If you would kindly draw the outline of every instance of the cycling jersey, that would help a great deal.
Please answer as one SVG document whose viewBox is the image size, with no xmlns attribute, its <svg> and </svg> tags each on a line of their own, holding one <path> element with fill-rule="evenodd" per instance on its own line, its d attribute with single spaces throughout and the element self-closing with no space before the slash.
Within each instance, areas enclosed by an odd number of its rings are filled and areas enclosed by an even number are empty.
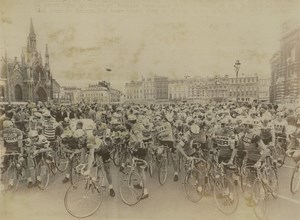
<svg viewBox="0 0 300 220">
<path fill-rule="evenodd" d="M 285 129 L 288 124 L 286 120 L 282 120 L 280 123 L 278 120 L 275 120 L 273 124 L 274 124 L 274 128 L 276 136 L 277 135 L 281 135 L 285 134 Z"/>
<path fill-rule="evenodd" d="M 260 158 L 261 157 L 259 148 L 258 143 L 261 139 L 259 135 L 254 131 L 252 131 L 248 133 L 243 133 L 239 143 L 239 147 L 246 150 L 248 153 L 248 159 L 255 161 L 258 161 Z"/>
<path fill-rule="evenodd" d="M 32 140 L 30 138 L 26 139 L 25 144 L 26 147 L 35 147 L 36 151 L 37 150 L 44 148 L 48 148 L 49 146 L 49 142 L 46 138 L 46 137 L 42 135 L 38 135 L 38 140 L 36 142 L 32 142 Z"/>
<path fill-rule="evenodd" d="M 102 139 L 104 136 L 106 132 L 107 126 L 106 124 L 101 122 L 99 125 L 98 124 L 94 130 L 93 128 L 93 135 L 96 136 L 97 136 Z"/>
<path fill-rule="evenodd" d="M 4 129 L 3 131 L 4 147 L 7 149 L 5 150 L 11 152 L 15 151 L 20 152 L 20 149 L 17 143 L 23 139 L 23 135 L 22 131 L 16 128 L 11 128 L 9 129 Z"/>
<path fill-rule="evenodd" d="M 235 135 L 233 131 L 229 130 L 226 130 L 220 129 L 216 131 L 213 136 L 213 139 L 216 145 L 219 149 L 220 151 L 219 156 L 222 157 L 229 157 L 230 159 L 232 152 L 232 147 L 234 147 L 235 141 Z"/>
<path fill-rule="evenodd" d="M 170 123 L 168 122 L 163 122 L 162 125 L 157 128 L 157 131 L 161 141 L 172 141 L 174 140 L 173 136 L 172 127 Z"/>
<path fill-rule="evenodd" d="M 44 135 L 47 139 L 49 141 L 54 141 L 56 139 L 56 135 L 60 132 L 58 131 L 59 127 L 59 123 L 54 120 L 56 119 L 51 119 L 48 121 L 49 120 L 45 121 L 44 122 L 43 126 L 44 130 Z"/>
<path fill-rule="evenodd" d="M 190 132 L 191 131 L 189 131 L 185 133 L 178 144 L 179 147 L 181 147 L 187 156 L 190 156 L 196 152 L 196 151 L 192 146 L 193 137 Z"/>
</svg>

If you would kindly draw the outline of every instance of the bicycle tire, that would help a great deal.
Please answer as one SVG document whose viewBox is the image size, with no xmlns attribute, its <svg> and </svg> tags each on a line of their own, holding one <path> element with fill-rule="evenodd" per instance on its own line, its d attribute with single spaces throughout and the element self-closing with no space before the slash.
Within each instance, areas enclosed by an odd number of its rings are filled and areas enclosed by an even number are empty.
<svg viewBox="0 0 300 220">
<path fill-rule="evenodd" d="M 77 164 L 78 166 L 80 162 L 80 159 L 78 157 L 74 157 L 74 159 L 73 157 L 70 163 L 71 168 L 70 171 L 71 171 L 70 174 L 70 182 L 72 185 L 78 181 L 82 178 L 83 178 L 81 174 L 79 173 L 77 173 L 76 168 Z"/>
<path fill-rule="evenodd" d="M 12 192 L 16 192 L 18 188 L 19 182 L 19 178 L 18 171 L 15 165 L 11 164 L 10 165 L 5 172 L 3 178 L 4 192 L 8 192 L 8 191 Z M 13 179 L 13 183 L 11 187 L 10 185 L 10 180 Z"/>
<path fill-rule="evenodd" d="M 151 178 L 153 175 L 153 166 L 154 162 L 153 164 L 154 158 L 153 160 L 153 155 L 150 155 L 150 158 L 148 162 L 148 171 Z"/>
<path fill-rule="evenodd" d="M 43 160 L 41 160 L 37 166 L 36 169 L 36 182 L 39 189 L 44 190 L 46 189 L 49 183 L 50 175 L 50 169 L 48 164 Z M 40 181 L 38 181 L 38 176 L 40 176 Z"/>
<path fill-rule="evenodd" d="M 120 195 L 124 203 L 130 206 L 132 206 L 138 203 L 141 199 L 143 195 L 144 189 L 144 183 L 142 177 L 135 171 L 130 171 L 129 173 L 125 174 L 125 175 L 120 185 Z"/>
<path fill-rule="evenodd" d="M 122 156 L 120 151 L 118 148 L 114 150 L 113 155 L 113 162 L 116 167 L 119 167 L 122 159 Z"/>
<path fill-rule="evenodd" d="M 268 206 L 268 195 L 267 190 L 264 185 L 260 180 L 256 179 L 253 184 L 252 188 L 252 192 L 253 208 L 255 214 L 258 219 L 263 220 L 266 218 Z"/>
<path fill-rule="evenodd" d="M 95 182 L 90 183 L 87 179 L 83 179 L 78 181 L 69 187 L 65 194 L 64 200 L 64 204 L 66 209 L 69 214 L 77 218 L 83 218 L 88 217 L 94 214 L 100 207 L 102 203 L 104 195 L 103 196 L 103 191 L 101 190 L 100 185 L 96 186 Z M 79 196 L 80 202 L 76 201 L 77 204 L 74 205 L 73 202 L 77 199 L 75 198 Z M 89 203 L 88 194 L 93 194 L 91 195 L 92 199 Z M 88 210 L 84 210 L 83 214 L 79 213 L 79 212 L 85 208 L 86 206 Z M 83 201 L 84 202 L 80 203 L 82 199 Z M 74 208 L 72 207 L 75 206 Z"/>
<path fill-rule="evenodd" d="M 184 191 L 187 198 L 188 199 L 193 202 L 197 202 L 201 200 L 204 194 L 205 189 L 204 186 L 204 180 L 203 175 L 200 171 L 196 169 L 191 169 L 193 170 L 188 171 L 184 179 L 183 185 L 184 187 Z M 201 182 L 200 177 L 203 178 Z"/>
<path fill-rule="evenodd" d="M 267 179 L 267 185 L 266 183 L 265 188 L 267 188 L 267 189 L 271 194 L 274 199 L 277 199 L 278 197 L 278 190 L 279 188 L 278 183 L 278 179 L 276 171 L 272 168 L 268 168 L 266 175 Z"/>
<path fill-rule="evenodd" d="M 160 184 L 163 185 L 165 184 L 167 178 L 168 168 L 167 170 L 168 166 L 168 162 L 166 157 L 165 156 L 161 156 L 163 157 L 158 161 L 158 179 Z"/>
<path fill-rule="evenodd" d="M 300 184 L 300 163 L 299 163 L 294 167 L 293 172 L 290 183 L 290 190 L 292 194 L 294 194 L 298 191 Z"/>
<path fill-rule="evenodd" d="M 55 154 L 56 156 L 55 161 L 55 165 L 58 171 L 62 173 L 62 172 L 66 171 L 67 167 L 68 167 L 69 161 L 66 153 L 64 151 L 63 153 L 61 149 L 56 153 Z"/>
<path fill-rule="evenodd" d="M 222 213 L 226 215 L 230 215 L 234 213 L 237 209 L 239 201 L 239 197 L 237 189 L 235 185 L 230 179 L 225 176 L 222 176 L 222 177 L 215 179 L 213 190 L 214 198 L 217 205 L 218 210 L 222 212 Z"/>
<path fill-rule="evenodd" d="M 283 147 L 277 144 L 275 149 L 276 153 L 277 165 L 278 168 L 282 167 L 285 161 L 285 152 L 283 148 L 281 148 Z"/>
</svg>

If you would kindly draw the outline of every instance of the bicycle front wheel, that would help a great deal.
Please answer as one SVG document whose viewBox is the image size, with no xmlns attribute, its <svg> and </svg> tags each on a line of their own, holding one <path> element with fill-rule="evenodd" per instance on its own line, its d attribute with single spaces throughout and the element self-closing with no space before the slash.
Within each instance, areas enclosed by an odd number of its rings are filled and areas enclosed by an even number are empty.
<svg viewBox="0 0 300 220">
<path fill-rule="evenodd" d="M 298 191 L 300 184 L 300 163 L 298 163 L 295 167 L 293 171 L 293 172 L 290 184 L 290 190 L 292 194 L 294 194 Z"/>
<path fill-rule="evenodd" d="M 274 198 L 276 199 L 278 196 L 278 190 L 279 188 L 278 183 L 278 179 L 277 174 L 274 168 L 269 168 L 266 170 L 266 174 L 267 182 L 265 187 L 266 187 L 273 197 Z"/>
<path fill-rule="evenodd" d="M 131 206 L 137 204 L 141 199 L 143 195 L 144 189 L 144 183 L 140 175 L 135 171 L 131 171 L 127 174 L 125 174 L 120 186 L 120 194 L 123 202 L 128 205 Z"/>
<path fill-rule="evenodd" d="M 259 180 L 255 180 L 252 187 L 252 193 L 253 209 L 255 214 L 258 219 L 264 220 L 266 217 L 267 212 L 267 208 L 268 194 L 266 189 L 263 183 Z"/>
<path fill-rule="evenodd" d="M 117 148 L 117 150 L 116 148 L 113 154 L 113 162 L 116 167 L 119 167 L 122 160 L 122 152 L 121 154 L 120 149 Z"/>
<path fill-rule="evenodd" d="M 214 190 L 214 198 L 216 202 L 217 206 L 218 209 L 223 213 L 227 215 L 229 215 L 235 212 L 238 206 L 239 198 L 238 192 L 236 187 L 233 182 L 229 179 L 227 177 L 223 176 L 215 180 L 214 187 L 213 192 Z"/>
<path fill-rule="evenodd" d="M 278 168 L 282 167 L 283 163 L 284 165 L 285 159 L 285 151 L 282 146 L 281 147 L 278 143 L 275 148 L 276 153 L 277 165 Z"/>
<path fill-rule="evenodd" d="M 183 183 L 186 196 L 189 200 L 193 202 L 197 202 L 201 200 L 204 194 L 204 176 L 200 171 L 196 169 L 191 169 L 193 170 L 188 171 L 184 179 L 184 183 Z"/>
<path fill-rule="evenodd" d="M 19 177 L 17 168 L 12 163 L 8 168 L 4 174 L 3 178 L 4 192 L 10 191 L 13 192 L 17 191 L 19 183 Z"/>
<path fill-rule="evenodd" d="M 46 189 L 49 183 L 50 171 L 48 164 L 43 160 L 37 165 L 36 172 L 37 186 L 42 190 Z"/>
<path fill-rule="evenodd" d="M 80 218 L 84 218 L 92 215 L 98 210 L 102 203 L 103 199 L 103 193 L 99 186 L 89 180 L 85 179 L 82 179 L 70 186 L 68 190 L 66 192 L 64 199 L 64 203 L 65 207 L 69 214 L 75 217 Z"/>
<path fill-rule="evenodd" d="M 166 182 L 167 176 L 167 172 L 168 164 L 167 157 L 163 156 L 158 162 L 158 179 L 160 184 L 162 185 Z"/>
<path fill-rule="evenodd" d="M 55 163 L 56 167 L 58 170 L 58 171 L 62 172 L 66 171 L 67 167 L 68 167 L 69 161 L 66 153 L 61 150 L 60 150 L 56 153 L 55 154 Z"/>
</svg>

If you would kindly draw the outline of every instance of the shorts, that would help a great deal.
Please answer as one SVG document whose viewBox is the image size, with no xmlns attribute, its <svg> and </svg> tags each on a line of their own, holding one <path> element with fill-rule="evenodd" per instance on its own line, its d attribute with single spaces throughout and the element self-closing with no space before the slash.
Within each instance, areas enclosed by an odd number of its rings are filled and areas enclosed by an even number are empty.
<svg viewBox="0 0 300 220">
<path fill-rule="evenodd" d="M 159 143 L 160 146 L 166 146 L 170 149 L 172 153 L 175 153 L 176 149 L 174 146 L 174 142 L 172 141 L 164 141 L 160 140 Z"/>
<path fill-rule="evenodd" d="M 110 161 L 110 153 L 108 149 L 109 148 L 106 148 L 104 147 L 94 152 L 94 155 L 97 156 L 101 156 L 103 163 L 109 163 Z"/>
<path fill-rule="evenodd" d="M 266 139 L 262 139 L 263 143 L 266 145 L 267 145 L 272 142 L 272 137 Z"/>
<path fill-rule="evenodd" d="M 132 155 L 137 158 L 140 159 L 145 160 L 147 153 L 147 149 L 139 148 L 133 152 Z"/>
</svg>

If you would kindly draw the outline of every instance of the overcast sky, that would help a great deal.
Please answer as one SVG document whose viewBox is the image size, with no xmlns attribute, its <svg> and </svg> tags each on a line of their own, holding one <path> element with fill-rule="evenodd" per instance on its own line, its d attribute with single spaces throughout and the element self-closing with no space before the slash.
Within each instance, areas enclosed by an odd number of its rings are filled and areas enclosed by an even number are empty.
<svg viewBox="0 0 300 220">
<path fill-rule="evenodd" d="M 37 48 L 44 56 L 46 43 L 48 43 L 50 58 L 50 64 L 53 75 L 61 85 L 74 85 L 81 86 L 101 80 L 108 80 L 106 69 L 111 68 L 109 79 L 113 86 L 122 89 L 125 82 L 153 75 L 160 75 L 178 78 L 187 75 L 193 76 L 198 75 L 207 76 L 211 74 L 234 75 L 233 65 L 238 58 L 242 64 L 240 72 L 246 75 L 257 73 L 262 76 L 270 76 L 269 60 L 279 47 L 281 24 L 288 20 L 298 20 L 300 15 L 300 1 L 292 0 L 157 0 L 39 0 L 0 0 L 1 20 L 0 37 L 1 55 L 6 48 L 9 57 L 20 56 L 22 48 L 26 47 L 29 30 L 30 20 L 32 16 L 37 39 Z"/>
</svg>

